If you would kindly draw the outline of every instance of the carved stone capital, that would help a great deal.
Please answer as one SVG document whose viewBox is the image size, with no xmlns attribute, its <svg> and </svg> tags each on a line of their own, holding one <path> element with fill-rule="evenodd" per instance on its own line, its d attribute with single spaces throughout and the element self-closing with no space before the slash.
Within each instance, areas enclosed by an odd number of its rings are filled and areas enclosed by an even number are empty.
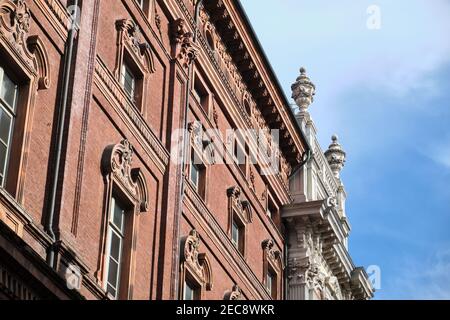
<svg viewBox="0 0 450 320">
<path fill-rule="evenodd" d="M 171 28 L 171 36 L 172 42 L 175 46 L 175 58 L 179 60 L 183 67 L 187 68 L 197 57 L 199 51 L 194 47 L 193 38 L 193 34 L 187 30 L 186 23 L 184 19 L 181 18 L 174 21 Z"/>
</svg>

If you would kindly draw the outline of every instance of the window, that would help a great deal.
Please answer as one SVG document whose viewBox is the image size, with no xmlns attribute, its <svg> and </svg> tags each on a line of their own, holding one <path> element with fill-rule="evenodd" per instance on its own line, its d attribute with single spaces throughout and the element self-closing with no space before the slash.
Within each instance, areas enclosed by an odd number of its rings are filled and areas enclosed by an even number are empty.
<svg viewBox="0 0 450 320">
<path fill-rule="evenodd" d="M 155 67 L 153 61 L 153 55 L 151 47 L 142 34 L 138 25 L 131 19 L 121 19 L 116 21 L 116 28 L 118 32 L 118 37 L 116 55 L 116 63 L 114 69 L 114 74 L 116 79 L 120 84 L 131 101 L 145 118 L 147 112 L 146 107 L 149 94 L 146 94 L 151 74 L 155 73 Z M 144 7 L 148 7 L 148 0 L 143 1 Z M 136 2 L 137 5 L 142 2 Z"/>
<path fill-rule="evenodd" d="M 183 300 L 189 301 L 198 300 L 199 300 L 199 290 L 197 286 L 192 285 L 189 281 L 185 281 L 184 286 L 184 291 Z"/>
<path fill-rule="evenodd" d="M 234 148 L 234 154 L 235 160 L 240 169 L 242 173 L 246 176 L 247 163 L 247 159 L 245 150 L 242 143 L 241 144 L 240 139 L 236 139 L 235 141 Z"/>
<path fill-rule="evenodd" d="M 4 186 L 7 173 L 7 166 L 11 145 L 13 125 L 16 114 L 16 109 L 18 93 L 18 85 L 10 78 L 2 67 L 0 67 L 0 186 Z"/>
<path fill-rule="evenodd" d="M 277 282 L 275 273 L 273 271 L 269 270 L 266 277 L 266 288 L 273 299 L 276 299 L 276 284 Z"/>
<path fill-rule="evenodd" d="M 201 170 L 198 165 L 197 165 L 193 163 L 191 164 L 191 168 L 190 177 L 191 181 L 197 190 L 197 191 L 199 190 L 199 186 L 200 176 Z"/>
<path fill-rule="evenodd" d="M 241 199 L 241 190 L 239 186 L 235 186 L 227 189 L 228 203 L 228 211 L 229 217 L 227 231 L 229 237 L 232 242 L 244 258 L 246 255 L 246 249 L 247 225 L 252 223 L 252 210 L 249 201 Z"/>
<path fill-rule="evenodd" d="M 107 146 L 104 150 L 101 160 L 101 171 L 104 177 L 105 186 L 104 207 L 102 222 L 100 256 L 101 262 L 96 272 L 102 280 L 102 286 L 109 299 L 130 299 L 133 294 L 136 267 L 133 263 L 136 252 L 136 239 L 138 239 L 139 219 L 135 218 L 139 215 L 149 211 L 148 188 L 144 172 L 138 167 L 132 167 L 132 156 L 134 149 L 132 145 L 128 140 L 124 139 L 120 143 Z"/>
<path fill-rule="evenodd" d="M 135 0 L 138 5 L 144 14 L 148 16 L 148 12 L 150 11 L 149 4 L 149 0 Z"/>
<path fill-rule="evenodd" d="M 209 103 L 209 95 L 208 91 L 197 75 L 195 78 L 194 85 L 194 89 L 193 93 L 195 98 L 200 105 L 206 113 L 208 113 Z"/>
<path fill-rule="evenodd" d="M 244 245 L 245 237 L 244 239 L 245 233 L 245 229 L 243 225 L 241 225 L 237 218 L 238 217 L 233 217 L 232 228 L 232 236 L 231 238 L 233 243 L 238 250 L 243 256 L 244 254 Z"/>
<path fill-rule="evenodd" d="M 143 10 L 144 8 L 144 0 L 135 0 L 138 4 L 141 9 Z"/>
<path fill-rule="evenodd" d="M 236 222 L 237 221 L 233 221 L 232 228 L 232 240 L 235 246 L 239 248 L 239 241 L 240 237 L 239 233 L 240 233 L 239 227 Z"/>
<path fill-rule="evenodd" d="M 191 230 L 188 236 L 182 238 L 181 261 L 179 299 L 188 300 L 202 300 L 204 291 L 212 291 L 212 271 L 210 263 L 206 253 L 199 252 L 199 248 L 201 243 L 200 236 L 196 230 Z"/>
<path fill-rule="evenodd" d="M 107 273 L 106 289 L 108 294 L 117 299 L 119 295 L 120 281 L 122 261 L 122 255 L 125 236 L 125 209 L 114 196 L 111 201 L 111 208 L 110 219 L 108 229 L 108 245 L 107 270 L 106 275 Z"/>
<path fill-rule="evenodd" d="M 267 214 L 271 219 L 275 220 L 277 219 L 278 211 L 278 210 L 273 201 L 271 197 L 269 196 L 268 200 L 267 209 Z"/>
<path fill-rule="evenodd" d="M 280 280 L 284 267 L 283 259 L 282 254 L 276 245 L 274 241 L 270 239 L 267 239 L 262 242 L 263 254 L 263 276 L 262 280 L 265 287 L 273 300 L 277 299 L 280 294 L 281 282 Z"/>
<path fill-rule="evenodd" d="M 206 188 L 206 169 L 197 153 L 193 148 L 191 152 L 192 153 L 189 170 L 189 178 L 194 187 L 200 196 L 205 200 Z"/>
<path fill-rule="evenodd" d="M 126 63 L 122 65 L 121 78 L 121 83 L 126 92 L 130 98 L 134 101 L 135 97 L 136 83 L 136 79 L 133 73 Z"/>
</svg>

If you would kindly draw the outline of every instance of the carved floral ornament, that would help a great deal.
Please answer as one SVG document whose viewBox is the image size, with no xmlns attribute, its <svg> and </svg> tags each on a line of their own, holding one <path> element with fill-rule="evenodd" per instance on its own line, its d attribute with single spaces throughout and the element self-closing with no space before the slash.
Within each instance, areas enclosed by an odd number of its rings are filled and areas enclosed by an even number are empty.
<svg viewBox="0 0 450 320">
<path fill-rule="evenodd" d="M 209 291 L 212 290 L 213 285 L 212 280 L 212 271 L 210 263 L 208 257 L 203 253 L 199 253 L 200 241 L 200 236 L 196 230 L 192 230 L 187 237 L 182 239 L 182 268 L 184 267 L 188 269 L 192 276 L 196 278 L 197 281 Z M 184 272 L 187 270 L 183 270 Z"/>
<path fill-rule="evenodd" d="M 250 203 L 246 200 L 241 200 L 241 189 L 236 186 L 228 189 L 227 194 L 229 201 L 229 212 L 231 218 L 233 212 L 237 213 L 241 220 L 246 224 L 252 223 L 253 217 Z"/>
<path fill-rule="evenodd" d="M 42 40 L 36 35 L 29 36 L 31 17 L 31 12 L 24 0 L 0 0 L 0 45 L 7 47 L 14 54 L 14 58 L 22 63 L 26 68 L 37 80 L 38 89 L 48 89 L 50 86 L 50 68 L 48 55 Z"/>
<path fill-rule="evenodd" d="M 172 23 L 171 32 L 172 43 L 175 45 L 175 58 L 179 60 L 183 67 L 187 68 L 194 61 L 195 61 L 198 55 L 198 50 L 194 47 L 193 38 L 193 34 L 187 29 L 185 20 L 181 18 L 176 20 Z"/>
<path fill-rule="evenodd" d="M 122 19 L 116 21 L 116 28 L 118 31 L 118 44 L 119 48 L 118 52 L 116 72 L 120 72 L 120 66 L 122 65 L 123 57 L 123 47 L 125 46 L 143 71 L 146 73 L 154 73 L 155 71 L 153 56 L 150 46 L 144 39 L 138 25 L 132 19 Z"/>
<path fill-rule="evenodd" d="M 277 251 L 274 241 L 270 239 L 269 239 L 262 241 L 262 248 L 264 252 L 264 256 L 265 260 L 278 270 L 280 271 L 284 269 L 284 264 L 281 253 L 278 249 Z"/>
<path fill-rule="evenodd" d="M 126 190 L 130 196 L 134 198 L 139 204 L 140 212 L 148 212 L 148 190 L 145 178 L 140 169 L 138 168 L 132 168 L 133 148 L 128 140 L 122 140 L 121 143 L 115 145 L 111 145 L 106 148 L 103 154 L 102 161 L 102 170 L 103 174 L 109 181 L 113 180 Z"/>
</svg>

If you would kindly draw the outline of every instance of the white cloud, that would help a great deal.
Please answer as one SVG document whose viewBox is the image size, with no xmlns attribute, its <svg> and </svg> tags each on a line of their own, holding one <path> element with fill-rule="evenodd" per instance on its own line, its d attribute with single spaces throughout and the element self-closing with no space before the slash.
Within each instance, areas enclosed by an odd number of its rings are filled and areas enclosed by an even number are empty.
<svg viewBox="0 0 450 320">
<path fill-rule="evenodd" d="M 447 168 L 448 169 L 450 169 L 450 140 L 446 141 L 448 142 L 442 142 L 440 143 L 434 142 L 428 149 L 429 152 L 425 155 L 427 156 L 437 163 Z"/>
<path fill-rule="evenodd" d="M 414 259 L 404 264 L 402 274 L 398 277 L 386 284 L 385 290 L 392 291 L 387 294 L 390 296 L 398 296 L 402 299 L 425 299 L 446 300 L 450 299 L 450 250 L 444 249 L 436 252 L 431 258 L 420 261 Z"/>
<path fill-rule="evenodd" d="M 429 97 L 435 97 L 442 90 L 434 74 L 442 66 L 450 62 L 450 42 L 447 37 L 450 32 L 450 2 L 445 0 L 395 0 L 364 0 L 360 1 L 348 0 L 332 1 L 286 0 L 280 1 L 275 5 L 261 5 L 262 0 L 242 0 L 249 14 L 287 94 L 290 95 L 290 84 L 296 79 L 298 67 L 305 65 L 311 78 L 317 87 L 316 101 L 310 109 L 313 116 L 319 125 L 319 133 L 322 143 L 328 143 L 332 132 L 342 133 L 343 142 L 353 149 L 363 151 L 365 140 L 371 138 L 372 130 L 376 130 L 385 115 L 391 116 L 399 106 L 395 105 L 380 105 L 377 110 L 362 104 L 357 108 L 346 105 L 346 100 L 352 100 L 356 93 L 366 92 L 372 96 L 374 101 L 382 97 L 411 100 L 411 109 L 400 110 L 405 113 L 421 112 L 425 105 L 415 105 L 415 101 Z M 384 124 L 390 128 L 377 133 L 381 136 L 374 142 L 374 146 L 382 141 L 388 141 L 392 138 L 402 139 L 409 133 L 401 129 L 402 123 L 395 123 L 396 131 L 393 123 Z M 368 30 L 367 25 L 367 8 L 375 3 L 381 10 L 381 30 Z M 353 124 L 354 120 L 364 121 L 364 130 Z M 353 137 L 350 145 L 345 141 L 345 137 Z M 347 126 L 350 118 L 353 126 Z"/>
</svg>

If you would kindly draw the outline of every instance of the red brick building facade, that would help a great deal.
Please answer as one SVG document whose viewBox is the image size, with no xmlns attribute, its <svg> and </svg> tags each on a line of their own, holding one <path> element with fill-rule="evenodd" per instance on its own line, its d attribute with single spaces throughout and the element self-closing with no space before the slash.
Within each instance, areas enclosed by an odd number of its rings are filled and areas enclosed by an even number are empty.
<svg viewBox="0 0 450 320">
<path fill-rule="evenodd" d="M 1 133 L 2 137 L 0 204 L 0 298 L 17 299 L 283 299 L 285 295 L 285 238 L 280 208 L 292 202 L 289 186 L 289 175 L 302 165 L 308 146 L 239 3 L 231 0 L 207 0 L 200 4 L 193 0 L 73 0 L 0 0 Z M 227 136 L 227 130 L 239 128 L 263 133 L 244 137 Z M 68 280 L 74 271 L 81 285 L 72 291 Z M 267 158 L 279 159 L 278 171 L 267 167 Z M 269 129 L 279 129 L 279 142 L 274 141 Z M 232 160 L 217 164 L 211 154 Z M 264 156 L 257 155 L 262 139 L 265 145 Z M 174 160 L 196 158 L 196 162 Z"/>
</svg>

